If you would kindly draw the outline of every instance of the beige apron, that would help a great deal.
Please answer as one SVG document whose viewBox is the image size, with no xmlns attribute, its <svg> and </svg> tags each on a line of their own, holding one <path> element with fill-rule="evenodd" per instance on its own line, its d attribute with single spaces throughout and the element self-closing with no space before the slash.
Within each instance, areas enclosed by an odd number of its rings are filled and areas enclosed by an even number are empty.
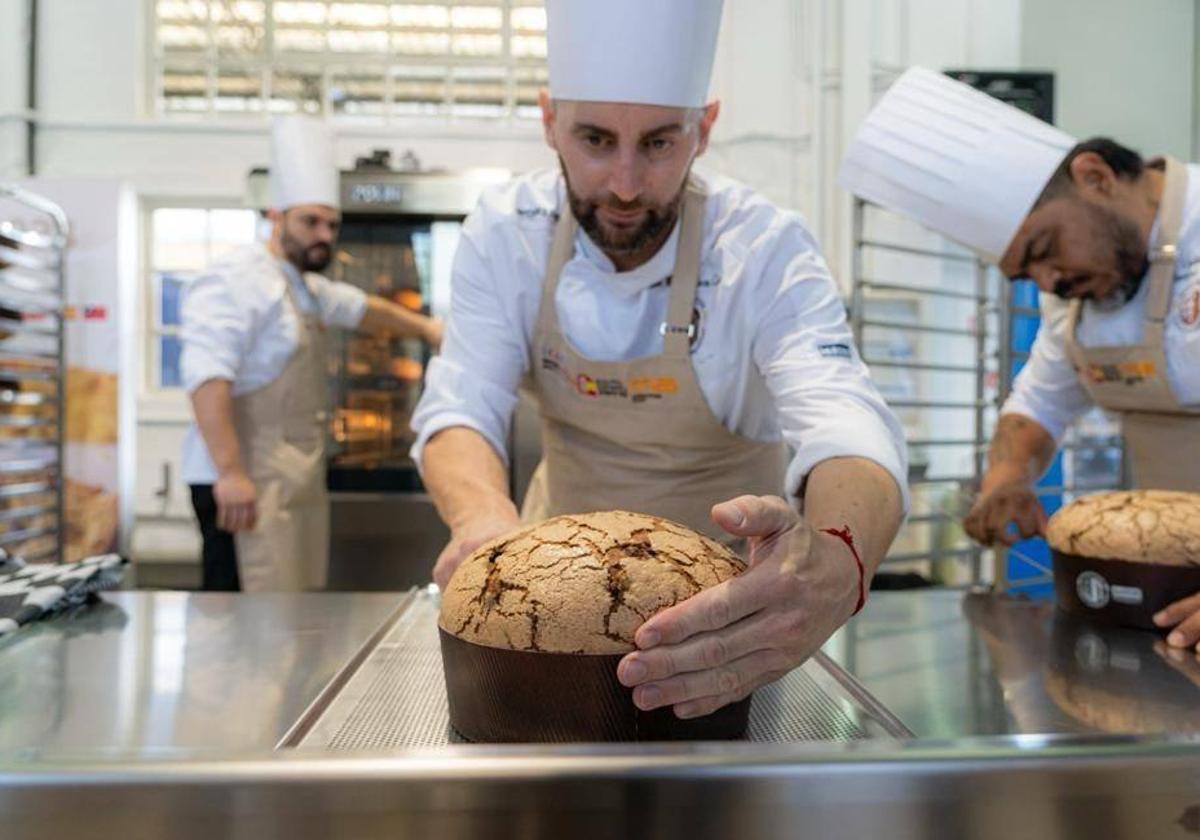
<svg viewBox="0 0 1200 840">
<path fill-rule="evenodd" d="M 761 443 L 731 432 L 713 414 L 696 379 L 690 353 L 703 233 L 705 195 L 689 186 L 683 202 L 676 262 L 670 287 L 667 320 L 660 328 L 664 337 L 662 354 L 620 362 L 597 362 L 579 355 L 561 331 L 555 301 L 561 271 L 573 255 L 577 223 L 568 209 L 563 212 L 556 227 L 531 346 L 531 375 L 527 385 L 539 402 L 543 425 L 543 460 L 536 471 L 522 509 L 523 521 L 536 521 L 554 515 L 620 508 L 671 519 L 728 542 L 733 540 L 711 521 L 711 506 L 742 494 L 783 494 L 786 451 L 781 443 Z"/>
<path fill-rule="evenodd" d="M 1072 301 L 1068 317 L 1066 349 L 1087 391 L 1097 405 L 1121 414 L 1127 454 L 1136 487 L 1200 492 L 1200 410 L 1184 407 L 1170 388 L 1164 340 L 1166 321 L 1172 299 L 1177 247 L 1187 189 L 1187 171 L 1183 163 L 1167 157 L 1164 188 L 1159 213 L 1159 243 L 1151 257 L 1145 308 L 1144 336 L 1141 345 L 1083 348 L 1076 339 L 1083 302 Z"/>
<path fill-rule="evenodd" d="M 297 347 L 280 376 L 262 388 L 234 399 L 235 425 L 244 463 L 256 489 L 258 520 L 254 529 L 236 534 L 236 550 L 241 587 L 244 592 L 297 591 L 323 589 L 327 581 L 329 537 L 329 505 L 325 479 L 326 353 L 324 330 L 317 315 L 305 315 L 297 304 L 291 281 L 286 281 L 287 303 L 296 314 L 298 325 Z"/>
</svg>

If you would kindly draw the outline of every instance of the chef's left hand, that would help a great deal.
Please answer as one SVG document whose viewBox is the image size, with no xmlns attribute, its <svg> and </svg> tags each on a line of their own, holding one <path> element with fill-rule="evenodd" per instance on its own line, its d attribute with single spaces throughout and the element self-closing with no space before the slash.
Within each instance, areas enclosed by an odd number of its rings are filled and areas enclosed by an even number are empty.
<svg viewBox="0 0 1200 840">
<path fill-rule="evenodd" d="M 1160 628 L 1175 627 L 1166 639 L 1168 645 L 1173 648 L 1194 648 L 1200 653 L 1200 592 L 1173 603 L 1154 615 L 1154 623 Z"/>
<path fill-rule="evenodd" d="M 748 569 L 737 577 L 706 590 L 652 617 L 640 627 L 634 638 L 639 650 L 624 656 L 617 669 L 621 684 L 634 688 L 633 701 L 643 711 L 670 705 L 678 718 L 703 716 L 749 695 L 754 689 L 776 680 L 804 662 L 851 616 L 857 603 L 859 582 L 856 564 L 843 540 L 817 532 L 781 498 L 744 496 L 713 507 L 713 520 L 732 535 L 749 538 Z"/>
</svg>

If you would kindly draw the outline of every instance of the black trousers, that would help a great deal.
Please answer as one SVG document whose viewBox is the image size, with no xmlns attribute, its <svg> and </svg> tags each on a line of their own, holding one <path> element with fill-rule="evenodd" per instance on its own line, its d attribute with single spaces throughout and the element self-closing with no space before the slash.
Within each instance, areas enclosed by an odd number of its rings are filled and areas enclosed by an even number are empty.
<svg viewBox="0 0 1200 840">
<path fill-rule="evenodd" d="M 212 485 L 190 485 L 192 503 L 198 522 L 203 542 L 202 555 L 202 590 L 236 592 L 240 589 L 235 540 L 233 534 L 219 529 L 216 524 L 217 510 Z"/>
</svg>

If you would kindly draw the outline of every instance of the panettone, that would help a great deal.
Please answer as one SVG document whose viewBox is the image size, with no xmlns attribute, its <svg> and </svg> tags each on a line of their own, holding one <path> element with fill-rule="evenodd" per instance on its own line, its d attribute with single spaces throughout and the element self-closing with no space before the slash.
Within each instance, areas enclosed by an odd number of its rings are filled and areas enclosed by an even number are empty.
<svg viewBox="0 0 1200 840">
<path fill-rule="evenodd" d="M 630 690 L 616 680 L 616 666 L 624 654 L 635 649 L 634 636 L 640 625 L 656 613 L 739 574 L 745 564 L 726 547 L 679 524 L 659 518 L 621 511 L 559 516 L 485 544 L 460 564 L 443 594 L 439 622 L 452 726 L 466 739 L 480 741 L 580 741 L 739 737 L 746 728 L 750 699 L 699 719 L 680 722 L 669 708 L 642 713 L 633 706 Z"/>
<path fill-rule="evenodd" d="M 443 595 L 440 626 L 457 637 L 479 644 L 518 650 L 583 654 L 622 653 L 633 650 L 635 630 L 651 615 L 741 573 L 744 563 L 724 546 L 681 525 L 663 519 L 620 511 L 571 516 L 560 516 L 486 544 L 467 558 L 456 572 Z"/>
<path fill-rule="evenodd" d="M 1098 493 L 1079 499 L 1056 513 L 1048 523 L 1047 538 L 1052 550 L 1056 594 L 1059 605 L 1069 612 L 1145 629 L 1160 629 L 1153 622 L 1153 615 L 1175 601 L 1200 592 L 1200 494 L 1153 490 Z"/>
<path fill-rule="evenodd" d="M 1146 562 L 1173 565 L 1200 566 L 1200 494 L 1154 490 L 1097 493 L 1081 498 L 1064 507 L 1051 518 L 1047 530 L 1047 539 L 1052 548 L 1067 554 L 1133 562 Z"/>
</svg>

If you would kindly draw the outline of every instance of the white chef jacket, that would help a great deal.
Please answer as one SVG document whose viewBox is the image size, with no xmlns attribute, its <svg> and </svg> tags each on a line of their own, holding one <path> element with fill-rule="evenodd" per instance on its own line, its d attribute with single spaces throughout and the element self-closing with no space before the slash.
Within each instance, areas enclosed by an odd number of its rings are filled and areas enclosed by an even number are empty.
<svg viewBox="0 0 1200 840">
<path fill-rule="evenodd" d="M 787 488 L 795 494 L 814 465 L 834 457 L 863 457 L 886 468 L 907 495 L 906 453 L 902 428 L 873 385 L 853 343 L 841 297 L 814 240 L 798 214 L 780 210 L 748 188 L 728 179 L 698 174 L 708 193 L 697 304 L 701 327 L 691 355 L 701 390 L 716 418 L 741 436 L 764 442 L 785 441 L 796 450 L 787 473 Z M 567 207 L 563 179 L 558 169 L 533 173 L 486 192 L 466 222 L 453 266 L 451 311 L 441 354 L 430 362 L 423 395 L 411 423 L 418 436 L 411 452 L 419 464 L 425 443 L 438 431 L 455 425 L 475 429 L 504 457 L 519 384 L 528 370 L 531 344 L 557 212 Z M 575 254 L 563 270 L 554 302 L 565 335 L 582 355 L 598 361 L 621 361 L 663 352 L 659 325 L 665 320 L 669 278 L 675 263 L 678 227 L 657 255 L 638 269 L 621 273 L 581 229 L 576 236 Z"/>
<path fill-rule="evenodd" d="M 1027 363 L 1015 379 L 1011 395 L 1002 408 L 1002 414 L 1019 414 L 1034 419 L 1059 442 L 1069 426 L 1093 404 L 1075 371 L 1065 348 L 1069 304 L 1053 295 L 1043 294 L 1040 299 L 1042 322 Z M 1187 192 L 1177 252 L 1171 302 L 1164 333 L 1168 380 L 1178 400 L 1187 406 L 1200 405 L 1200 166 L 1189 164 Z M 1125 305 L 1113 311 L 1103 311 L 1092 302 L 1084 302 L 1077 339 L 1082 347 L 1134 345 L 1142 341 L 1144 330 L 1144 309 L 1149 286 L 1144 282 L 1138 294 Z M 1151 235 L 1152 248 L 1158 237 L 1157 221 Z"/>
<path fill-rule="evenodd" d="M 234 397 L 256 391 L 279 377 L 297 348 L 299 324 L 297 314 L 287 301 L 287 284 L 291 284 L 299 308 L 306 314 L 317 312 L 324 325 L 354 330 L 362 320 L 367 304 L 367 294 L 353 285 L 337 283 L 315 273 L 302 274 L 288 262 L 276 259 L 261 242 L 243 248 L 222 259 L 188 285 L 182 305 L 182 342 L 181 371 L 184 388 L 190 394 L 210 379 L 230 380 Z M 194 421 L 185 435 L 181 475 L 187 484 L 212 484 L 218 475 Z"/>
</svg>

